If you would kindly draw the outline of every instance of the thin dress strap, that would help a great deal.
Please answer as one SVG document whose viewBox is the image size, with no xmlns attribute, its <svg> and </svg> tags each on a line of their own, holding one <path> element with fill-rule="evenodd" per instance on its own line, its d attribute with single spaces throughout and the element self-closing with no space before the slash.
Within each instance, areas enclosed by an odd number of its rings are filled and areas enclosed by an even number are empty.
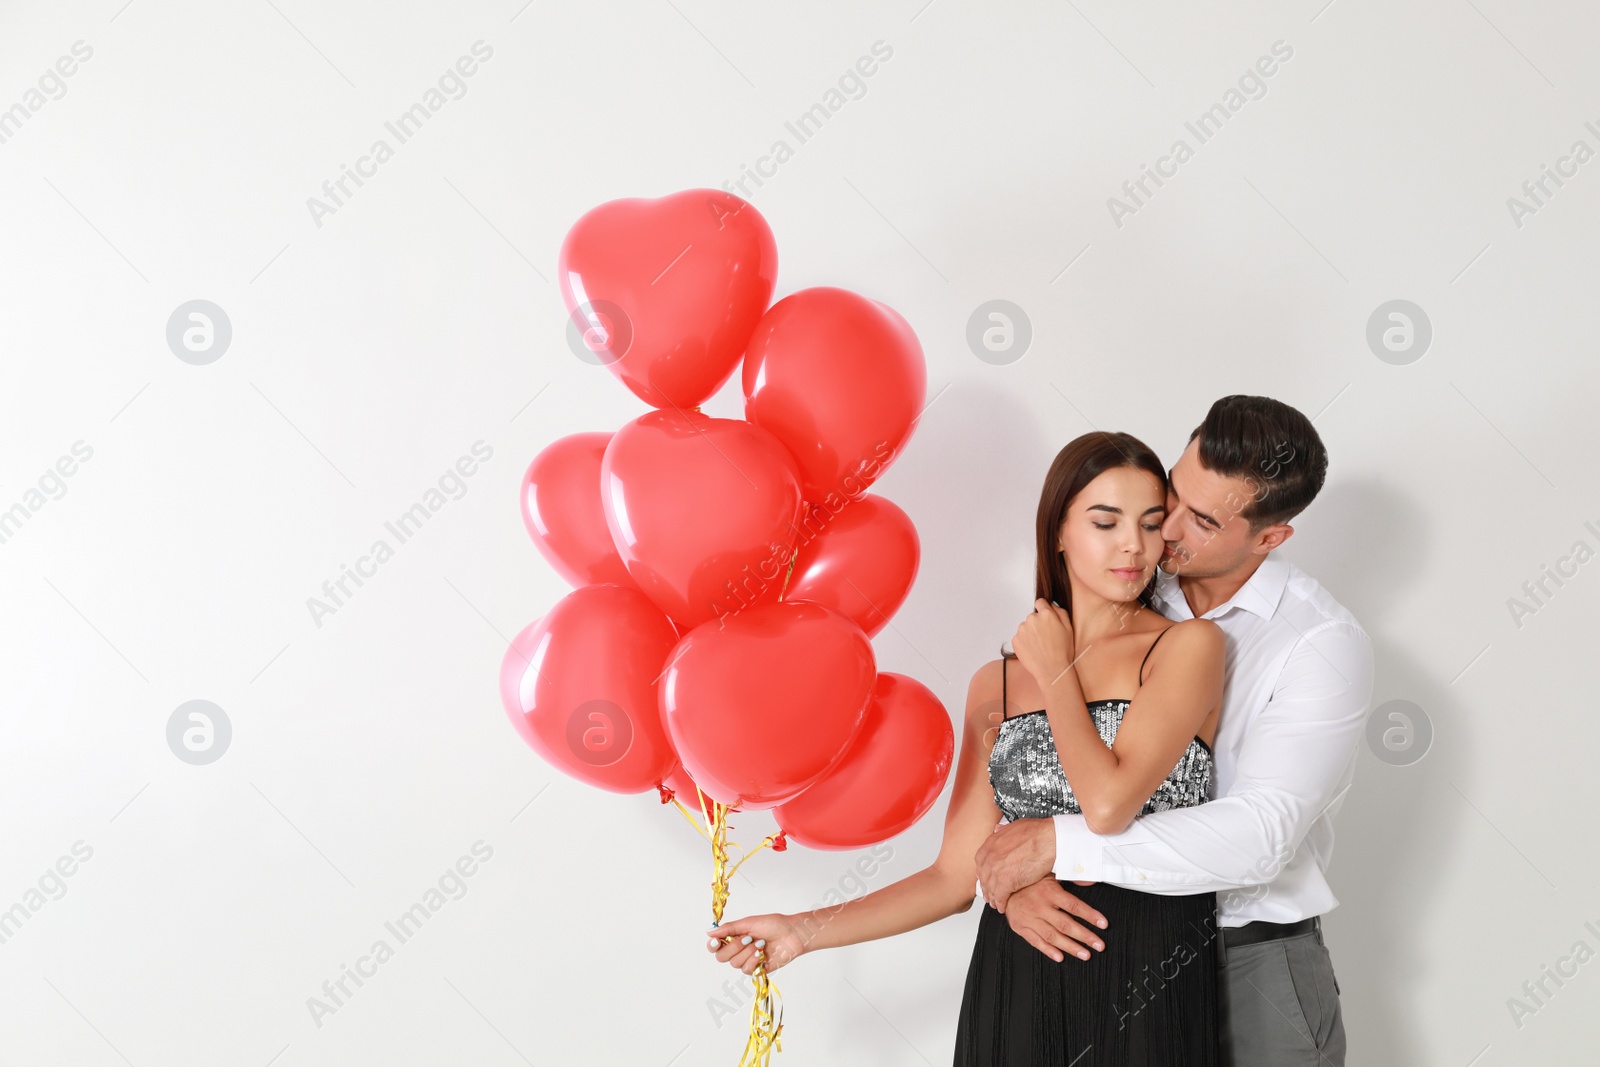
<svg viewBox="0 0 1600 1067">
<path fill-rule="evenodd" d="M 1002 717 L 1003 722 L 1007 716 L 1006 695 L 1006 681 L 1008 661 L 1006 657 L 1002 654 Z"/>
<path fill-rule="evenodd" d="M 1172 626 L 1169 626 L 1161 631 L 1161 632 L 1148 648 L 1139 668 L 1139 684 L 1142 688 L 1142 677 L 1144 666 L 1148 659 L 1150 653 L 1155 646 Z"/>
</svg>

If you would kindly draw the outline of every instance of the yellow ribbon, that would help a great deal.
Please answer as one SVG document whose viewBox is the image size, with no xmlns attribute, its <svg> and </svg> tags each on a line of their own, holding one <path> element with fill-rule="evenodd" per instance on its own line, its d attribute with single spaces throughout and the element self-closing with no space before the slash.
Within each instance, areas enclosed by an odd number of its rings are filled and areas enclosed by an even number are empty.
<svg viewBox="0 0 1600 1067">
<path fill-rule="evenodd" d="M 703 827 L 674 795 L 672 802 L 711 844 L 714 866 L 712 885 L 712 903 L 713 925 L 719 925 L 728 898 L 731 879 L 741 865 L 757 852 L 774 844 L 783 837 L 782 831 L 766 838 L 730 868 L 727 839 L 729 806 L 707 797 L 696 784 L 701 813 L 707 824 Z M 757 947 L 755 968 L 751 975 L 755 994 L 751 1009 L 750 1033 L 738 1067 L 770 1067 L 772 1052 L 781 1052 L 782 1009 L 781 992 L 766 974 L 764 949 Z M 725 935 L 724 944 L 732 943 L 733 935 Z"/>
<path fill-rule="evenodd" d="M 777 598 L 779 602 L 783 602 L 789 581 L 794 569 L 798 553 L 798 547 L 796 547 L 791 556 L 780 593 Z M 804 517 L 810 506 L 809 502 L 802 500 L 802 525 L 804 521 Z"/>
</svg>

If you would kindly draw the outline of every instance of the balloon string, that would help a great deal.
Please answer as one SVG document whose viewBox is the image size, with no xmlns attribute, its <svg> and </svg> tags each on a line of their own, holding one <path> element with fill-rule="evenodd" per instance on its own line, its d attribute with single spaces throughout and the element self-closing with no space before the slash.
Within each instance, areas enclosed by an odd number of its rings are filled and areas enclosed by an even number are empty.
<svg viewBox="0 0 1600 1067">
<path fill-rule="evenodd" d="M 738 1067 L 768 1067 L 772 1051 L 782 1052 L 780 1037 L 782 1026 L 781 992 L 766 973 L 764 948 L 756 948 L 756 965 L 751 975 L 755 988 L 750 1020 L 750 1032 Z M 709 835 L 713 857 L 712 905 L 713 925 L 720 925 L 728 896 L 731 877 L 749 856 L 769 845 L 777 852 L 787 848 L 784 830 L 770 836 L 730 868 L 728 864 L 727 818 L 732 807 L 706 797 L 696 784 L 702 812 L 709 812 Z M 724 936 L 724 943 L 732 943 L 732 934 Z"/>
<path fill-rule="evenodd" d="M 681 802 L 674 798 L 672 802 L 702 837 L 706 837 L 709 841 L 709 836 L 706 830 L 695 818 Z"/>
<path fill-rule="evenodd" d="M 731 880 L 732 875 L 737 872 L 740 866 L 761 849 L 771 846 L 776 851 L 783 851 L 784 842 L 783 837 L 784 832 L 780 830 L 778 834 L 770 835 L 764 839 L 762 843 L 741 858 L 728 872 L 728 876 Z"/>
<path fill-rule="evenodd" d="M 795 563 L 794 557 L 791 557 L 782 588 L 778 597 L 779 602 L 783 601 Z"/>
<path fill-rule="evenodd" d="M 791 555 L 782 588 L 777 598 L 779 602 L 783 602 L 784 598 L 790 578 L 793 572 L 798 554 L 798 549 L 797 547 Z M 806 513 L 810 506 L 809 501 L 802 501 L 802 525 L 805 521 L 803 517 Z"/>
<path fill-rule="evenodd" d="M 780 996 L 777 987 L 768 978 L 758 950 L 758 963 L 752 976 L 755 986 L 755 998 L 752 1005 L 750 1034 L 738 1067 L 768 1067 L 773 1051 L 781 1052 L 782 1004 L 778 1003 L 774 1020 L 774 1002 Z"/>
</svg>

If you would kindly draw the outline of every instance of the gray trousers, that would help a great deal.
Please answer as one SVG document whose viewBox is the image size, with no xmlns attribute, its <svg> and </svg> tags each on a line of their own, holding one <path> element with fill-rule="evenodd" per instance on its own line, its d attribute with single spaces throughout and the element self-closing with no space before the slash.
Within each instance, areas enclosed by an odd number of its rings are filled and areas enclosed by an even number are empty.
<svg viewBox="0 0 1600 1067">
<path fill-rule="evenodd" d="M 1218 953 L 1222 1065 L 1233 1067 L 1345 1067 L 1346 1043 L 1337 983 L 1319 922 L 1314 931 L 1292 937 L 1231 948 L 1219 944 Z"/>
</svg>

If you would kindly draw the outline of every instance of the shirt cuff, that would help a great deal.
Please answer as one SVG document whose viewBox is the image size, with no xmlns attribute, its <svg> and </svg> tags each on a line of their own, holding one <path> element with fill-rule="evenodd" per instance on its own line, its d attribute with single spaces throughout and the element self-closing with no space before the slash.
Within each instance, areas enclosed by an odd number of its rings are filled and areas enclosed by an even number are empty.
<svg viewBox="0 0 1600 1067">
<path fill-rule="evenodd" d="M 1053 874 L 1056 879 L 1062 881 L 1080 880 L 1098 882 L 1104 880 L 1097 858 L 1104 850 L 1092 846 L 1088 839 L 1092 838 L 1081 815 L 1053 815 L 1056 848 Z"/>
<path fill-rule="evenodd" d="M 1157 845 L 1136 824 L 1115 837 L 1122 839 L 1116 846 L 1107 846 L 1106 838 L 1091 832 L 1081 814 L 1054 815 L 1056 838 L 1056 858 L 1052 874 L 1059 881 L 1101 882 L 1162 893 L 1205 892 L 1215 881 L 1214 877 L 1192 871 L 1177 872 L 1169 869 L 1154 874 L 1138 866 L 1134 861 L 1142 846 Z"/>
</svg>

